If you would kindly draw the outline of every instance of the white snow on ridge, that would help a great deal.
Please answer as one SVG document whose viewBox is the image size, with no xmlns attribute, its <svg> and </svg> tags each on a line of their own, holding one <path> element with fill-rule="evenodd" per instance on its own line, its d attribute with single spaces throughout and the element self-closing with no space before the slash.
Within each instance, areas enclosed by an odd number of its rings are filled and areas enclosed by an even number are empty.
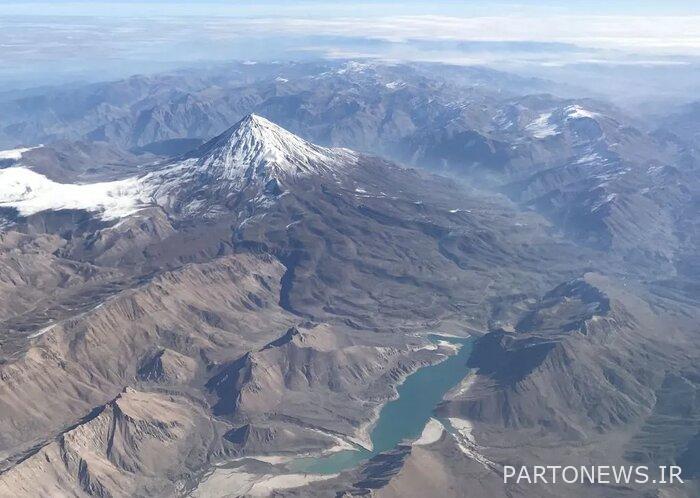
<svg viewBox="0 0 700 498">
<path fill-rule="evenodd" d="M 32 147 L 24 148 L 20 148 L 8 150 L 4 150 L 0 151 L 0 160 L 19 160 L 25 152 L 42 147 L 42 145 Z"/>
<path fill-rule="evenodd" d="M 354 61 L 350 61 L 345 64 L 342 68 L 336 71 L 336 74 L 345 74 L 349 72 L 361 72 L 372 67 L 371 64 L 366 63 L 362 63 Z"/>
<path fill-rule="evenodd" d="M 467 456 L 486 468 L 492 470 L 497 468 L 496 464 L 479 452 L 479 448 L 472 433 L 473 427 L 470 421 L 458 418 L 448 418 L 447 420 L 454 431 L 452 434 L 455 439 L 460 450 Z"/>
<path fill-rule="evenodd" d="M 155 203 L 161 206 L 169 206 L 184 188 L 196 187 L 203 179 L 214 189 L 222 188 L 232 192 L 254 182 L 261 185 L 270 180 L 279 180 L 325 173 L 335 175 L 339 169 L 355 164 L 358 158 L 357 154 L 347 149 L 321 147 L 306 141 L 262 117 L 251 114 L 221 135 L 204 145 L 199 157 L 192 157 L 147 174 L 139 180 Z M 180 207 L 184 213 L 191 214 L 203 207 L 201 201 L 196 200 Z M 209 210 L 211 215 L 216 212 Z"/>
<path fill-rule="evenodd" d="M 55 182 L 45 176 L 23 167 L 11 167 L 0 171 L 0 206 L 16 208 L 21 216 L 28 216 L 42 211 L 67 209 L 82 210 L 101 213 L 101 218 L 107 220 L 120 218 L 135 212 L 144 205 L 142 198 L 146 196 L 137 177 L 119 181 L 88 184 L 67 184 Z"/>
<path fill-rule="evenodd" d="M 604 159 L 597 153 L 593 152 L 580 157 L 576 162 L 576 164 L 585 164 L 592 163 L 597 161 L 601 161 Z"/>
<path fill-rule="evenodd" d="M 593 119 L 599 115 L 597 113 L 587 110 L 582 107 L 578 105 L 572 105 L 565 108 L 566 118 L 568 119 L 572 119 L 589 118 Z"/>
<path fill-rule="evenodd" d="M 597 201 L 591 208 L 591 212 L 595 212 L 599 210 L 603 207 L 609 204 L 614 202 L 617 197 L 617 193 L 612 193 L 607 195 L 604 199 Z"/>
<path fill-rule="evenodd" d="M 524 128 L 535 138 L 541 139 L 558 134 L 556 125 L 550 124 L 549 120 L 553 114 L 550 113 L 544 113 Z"/>
<path fill-rule="evenodd" d="M 386 89 L 394 90 L 405 87 L 405 83 L 398 81 L 392 81 L 390 82 L 385 84 Z"/>
</svg>

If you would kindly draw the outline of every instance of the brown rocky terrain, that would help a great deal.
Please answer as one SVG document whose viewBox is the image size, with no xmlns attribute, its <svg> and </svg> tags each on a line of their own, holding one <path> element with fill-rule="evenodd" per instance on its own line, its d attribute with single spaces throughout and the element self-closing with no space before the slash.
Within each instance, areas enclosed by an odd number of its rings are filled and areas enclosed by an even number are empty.
<svg viewBox="0 0 700 498">
<path fill-rule="evenodd" d="M 698 431 L 696 357 L 697 291 L 688 272 L 642 271 L 628 252 L 573 244 L 537 213 L 520 210 L 503 196 L 475 191 L 452 180 L 404 168 L 375 157 L 312 145 L 261 118 L 250 116 L 220 136 L 183 156 L 125 171 L 139 198 L 136 211 L 110 219 L 103 204 L 81 209 L 43 209 L 24 216 L 9 202 L 3 208 L 5 223 L 0 240 L 0 321 L 1 325 L 0 408 L 5 426 L 0 436 L 0 496 L 87 496 L 260 495 L 319 496 L 372 493 L 378 496 L 463 496 L 466 488 L 476 496 L 558 496 L 549 489 L 502 485 L 500 470 L 504 464 L 593 461 L 667 463 L 692 459 Z M 306 476 L 286 469 L 290 458 L 370 445 L 368 433 L 382 406 L 397 396 L 397 386 L 416 370 L 442 361 L 455 351 L 433 345 L 426 335 L 433 332 L 478 338 L 462 382 L 450 391 L 436 412 L 440 437 L 423 443 L 409 441 L 337 475 Z M 686 244 L 682 258 L 667 252 L 663 264 L 692 264 L 693 244 Z M 594 489 L 601 496 L 629 495 L 639 490 Z"/>
</svg>

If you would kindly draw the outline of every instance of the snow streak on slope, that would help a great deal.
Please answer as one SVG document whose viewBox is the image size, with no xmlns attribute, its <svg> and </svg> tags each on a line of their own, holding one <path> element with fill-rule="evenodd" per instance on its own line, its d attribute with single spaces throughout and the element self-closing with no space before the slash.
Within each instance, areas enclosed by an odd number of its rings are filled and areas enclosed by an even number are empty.
<svg viewBox="0 0 700 498">
<path fill-rule="evenodd" d="M 588 118 L 593 119 L 598 116 L 598 113 L 593 112 L 586 109 L 578 105 L 571 105 L 564 109 L 565 113 L 567 119 L 575 119 Z"/>
<path fill-rule="evenodd" d="M 535 120 L 526 126 L 525 128 L 534 138 L 541 139 L 558 134 L 556 125 L 552 125 L 549 121 L 553 113 L 543 113 Z"/>
</svg>

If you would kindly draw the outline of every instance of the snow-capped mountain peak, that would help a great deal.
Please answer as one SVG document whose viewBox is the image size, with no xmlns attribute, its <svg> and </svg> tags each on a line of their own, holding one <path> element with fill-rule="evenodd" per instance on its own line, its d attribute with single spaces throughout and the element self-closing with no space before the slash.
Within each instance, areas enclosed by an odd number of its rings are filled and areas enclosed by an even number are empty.
<svg viewBox="0 0 700 498">
<path fill-rule="evenodd" d="M 227 131 L 202 146 L 195 154 L 198 158 L 197 165 L 198 169 L 204 169 L 208 173 L 227 180 L 252 179 L 256 177 L 265 177 L 281 175 L 300 175 L 316 173 L 339 167 L 355 157 L 354 153 L 345 149 L 323 148 L 310 143 L 266 119 L 251 113 Z"/>
<path fill-rule="evenodd" d="M 335 176 L 354 166 L 358 159 L 357 154 L 347 149 L 320 147 L 305 140 L 264 118 L 251 113 L 225 132 L 206 143 L 185 158 L 179 159 L 147 175 L 142 181 L 155 203 L 162 206 L 170 206 L 183 213 L 211 211 L 217 198 L 225 198 L 232 193 L 239 192 L 248 187 L 260 188 L 261 193 L 271 181 L 277 186 L 272 190 L 278 191 L 280 186 L 301 177 L 320 176 Z"/>
</svg>

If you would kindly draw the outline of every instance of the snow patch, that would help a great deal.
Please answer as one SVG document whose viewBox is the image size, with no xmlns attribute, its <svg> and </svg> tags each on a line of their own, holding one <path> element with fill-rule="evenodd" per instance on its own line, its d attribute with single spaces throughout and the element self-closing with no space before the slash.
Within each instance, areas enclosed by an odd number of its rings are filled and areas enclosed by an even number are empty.
<svg viewBox="0 0 700 498">
<path fill-rule="evenodd" d="M 454 431 L 452 434 L 456 441 L 459 448 L 466 456 L 479 463 L 486 468 L 492 470 L 496 469 L 497 465 L 479 452 L 479 449 L 472 434 L 473 427 L 470 421 L 458 418 L 448 418 L 447 420 Z"/>
<path fill-rule="evenodd" d="M 259 116 L 249 115 L 229 130 L 200 148 L 197 156 L 171 163 L 144 175 L 117 181 L 86 184 L 69 184 L 59 183 L 24 167 L 13 167 L 0 170 L 0 206 L 16 208 L 21 216 L 28 216 L 42 211 L 72 209 L 99 213 L 103 220 L 117 219 L 128 216 L 149 205 L 171 206 L 179 200 L 186 203 L 177 207 L 186 215 L 197 213 L 203 216 L 215 217 L 224 209 L 209 199 L 213 196 L 200 194 L 203 181 L 209 190 L 224 188 L 227 192 L 236 191 L 253 182 L 264 185 L 268 181 L 320 174 L 334 175 L 343 168 L 351 167 L 356 164 L 358 155 L 348 149 L 320 147 L 310 143 Z M 21 157 L 20 149 L 4 152 L 7 157 Z M 192 186 L 196 195 L 188 197 L 178 195 Z M 265 197 L 260 202 L 273 202 Z"/>
<path fill-rule="evenodd" d="M 42 211 L 67 209 L 100 212 L 103 220 L 117 219 L 136 212 L 143 206 L 144 190 L 137 177 L 118 181 L 87 184 L 67 184 L 55 182 L 45 176 L 23 167 L 11 167 L 0 171 L 0 206 L 14 208 L 23 216 L 28 216 Z"/>
<path fill-rule="evenodd" d="M 608 194 L 605 198 L 595 203 L 591 209 L 591 212 L 595 212 L 602 208 L 604 206 L 613 202 L 617 198 L 617 194 L 615 193 L 611 193 L 613 194 Z"/>
<path fill-rule="evenodd" d="M 398 81 L 391 81 L 393 82 L 386 83 L 385 86 L 387 89 L 394 90 L 405 87 L 405 83 Z"/>
<path fill-rule="evenodd" d="M 551 113 L 543 113 L 536 119 L 530 123 L 524 129 L 535 138 L 542 139 L 552 136 L 557 135 L 558 133 L 556 125 L 550 124 Z"/>
<path fill-rule="evenodd" d="M 593 119 L 600 115 L 592 111 L 587 110 L 579 105 L 572 105 L 565 108 L 564 111 L 566 115 L 566 119 L 575 119 L 588 118 Z"/>
<path fill-rule="evenodd" d="M 576 162 L 576 164 L 587 164 L 602 160 L 601 156 L 597 153 L 590 153 L 579 158 Z"/>
<path fill-rule="evenodd" d="M 361 72 L 367 69 L 371 68 L 371 65 L 366 63 L 362 63 L 354 61 L 350 61 L 344 65 L 341 69 L 337 70 L 336 73 L 340 75 L 345 74 L 349 72 Z"/>
<path fill-rule="evenodd" d="M 331 173 L 341 165 L 354 164 L 357 158 L 356 154 L 347 149 L 325 148 L 310 143 L 293 134 L 262 117 L 250 114 L 235 126 L 208 144 L 209 149 L 199 159 L 188 159 L 167 169 L 154 172 L 143 179 L 146 182 L 156 186 L 156 197 L 168 194 L 170 190 L 191 178 L 193 181 L 204 174 L 218 181 L 226 182 L 234 188 L 241 187 L 250 177 L 264 181 L 282 176 L 302 176 L 324 172 Z"/>
<path fill-rule="evenodd" d="M 10 150 L 4 150 L 0 151 L 0 160 L 17 160 L 21 159 L 22 155 L 26 152 L 42 147 L 42 144 L 34 147 L 12 149 Z"/>
<path fill-rule="evenodd" d="M 472 434 L 473 426 L 470 421 L 465 419 L 455 418 L 447 418 L 451 426 L 456 430 L 468 441 L 472 443 L 474 442 L 474 438 Z"/>
</svg>

